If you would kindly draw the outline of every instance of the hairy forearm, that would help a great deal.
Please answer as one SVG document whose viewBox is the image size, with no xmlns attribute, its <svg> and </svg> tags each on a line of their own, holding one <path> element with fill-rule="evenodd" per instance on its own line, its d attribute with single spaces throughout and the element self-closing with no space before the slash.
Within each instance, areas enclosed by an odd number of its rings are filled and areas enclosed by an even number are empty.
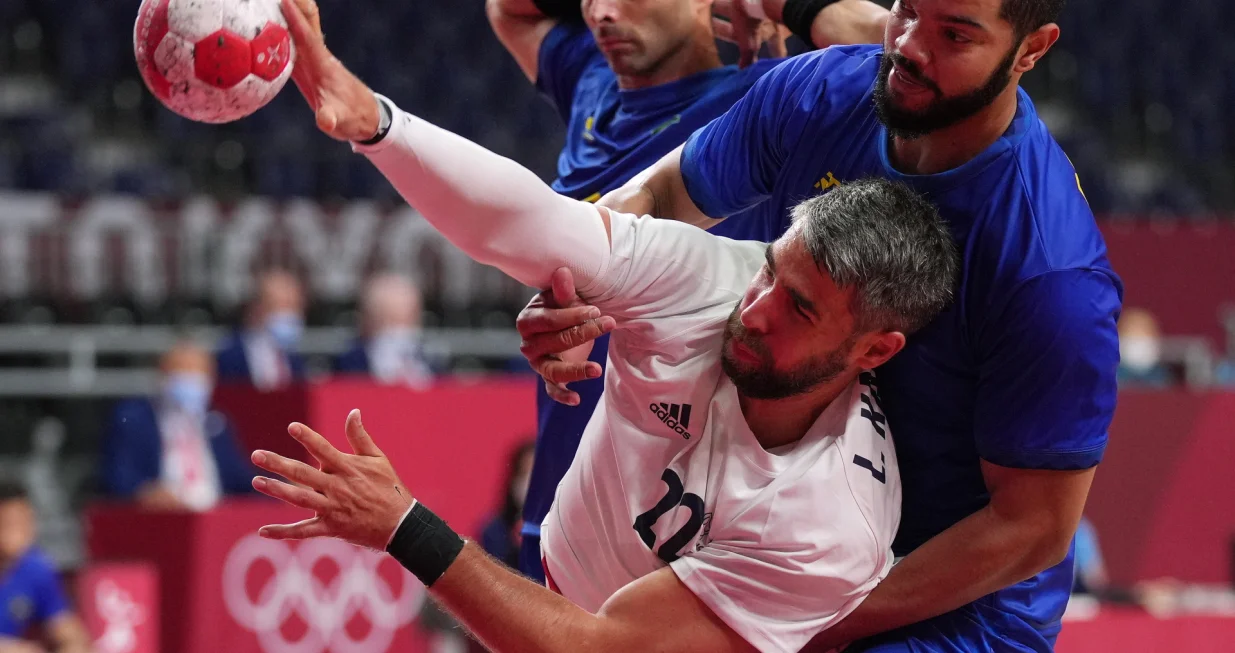
<svg viewBox="0 0 1235 653">
<path fill-rule="evenodd" d="M 825 651 L 837 645 L 890 630 L 949 612 L 998 590 L 1024 580 L 1059 562 L 1066 553 L 1069 536 L 1036 523 L 1005 519 L 989 506 L 966 518 L 924 544 L 898 563 L 857 609 L 833 629 L 824 632 L 808 651 Z"/>
<path fill-rule="evenodd" d="M 609 258 L 609 244 L 604 222 L 595 207 L 559 195 L 529 170 L 458 136 L 396 109 L 390 131 L 384 140 L 372 149 L 359 147 L 410 204 L 420 212 L 443 236 L 478 262 L 495 266 L 524 284 L 539 288 L 548 287 L 551 272 L 563 266 L 571 269 L 578 284 L 586 285 L 600 274 Z"/>
<path fill-rule="evenodd" d="M 564 653 L 582 651 L 593 653 L 613 649 L 610 642 L 601 641 L 602 619 L 583 610 L 563 597 L 504 568 L 481 551 L 475 543 L 469 542 L 444 575 L 432 585 L 430 592 L 458 621 L 472 632 L 488 649 L 497 653 Z"/>
</svg>

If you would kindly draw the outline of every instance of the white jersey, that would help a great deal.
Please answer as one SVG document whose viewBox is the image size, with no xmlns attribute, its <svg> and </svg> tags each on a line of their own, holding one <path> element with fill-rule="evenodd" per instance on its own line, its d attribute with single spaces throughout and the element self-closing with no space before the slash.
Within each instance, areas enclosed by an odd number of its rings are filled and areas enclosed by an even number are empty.
<svg viewBox="0 0 1235 653">
<path fill-rule="evenodd" d="M 726 320 L 765 261 L 765 244 L 727 240 L 674 221 L 612 214 L 612 258 L 598 279 L 579 292 L 619 322 L 611 339 L 604 393 L 542 527 L 542 549 L 548 573 L 563 595 L 593 613 L 621 587 L 666 565 L 723 621 L 760 651 L 797 651 L 815 635 L 848 615 L 889 571 L 893 561 L 891 546 L 900 519 L 901 491 L 896 459 L 872 374 L 864 374 L 823 412 L 802 440 L 771 452 L 761 448 L 741 413 L 735 387 L 721 369 L 721 344 Z"/>
</svg>

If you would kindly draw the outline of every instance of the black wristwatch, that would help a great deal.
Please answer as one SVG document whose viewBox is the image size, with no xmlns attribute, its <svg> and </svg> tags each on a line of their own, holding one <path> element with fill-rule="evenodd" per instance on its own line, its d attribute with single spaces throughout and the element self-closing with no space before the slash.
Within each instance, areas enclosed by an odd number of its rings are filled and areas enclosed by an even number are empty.
<svg viewBox="0 0 1235 653">
<path fill-rule="evenodd" d="M 376 134 L 369 139 L 362 141 L 357 141 L 357 144 L 367 146 L 374 145 L 383 140 L 390 130 L 393 118 L 393 112 L 386 99 L 375 94 L 379 109 L 379 125 Z"/>
</svg>

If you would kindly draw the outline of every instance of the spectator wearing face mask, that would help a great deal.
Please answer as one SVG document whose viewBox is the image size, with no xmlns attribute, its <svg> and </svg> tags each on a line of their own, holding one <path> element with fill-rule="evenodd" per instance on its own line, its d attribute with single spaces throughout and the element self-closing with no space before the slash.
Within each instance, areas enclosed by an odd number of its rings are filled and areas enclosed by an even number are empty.
<svg viewBox="0 0 1235 653">
<path fill-rule="evenodd" d="M 83 624 L 71 609 L 57 573 L 50 560 L 36 546 L 36 518 L 24 487 L 8 481 L 0 483 L 0 653 L 43 653 L 50 650 L 59 653 L 85 653 L 90 650 L 89 638 Z"/>
<path fill-rule="evenodd" d="M 366 375 L 383 384 L 404 384 L 416 387 L 426 386 L 432 379 L 434 373 L 423 352 L 421 344 L 421 296 L 416 286 L 404 276 L 393 274 L 380 274 L 369 280 L 365 286 L 361 299 L 361 336 L 348 351 L 340 355 L 334 362 L 334 371 L 341 375 Z"/>
<path fill-rule="evenodd" d="M 131 499 L 148 508 L 161 509 L 208 510 L 225 494 L 249 493 L 254 471 L 239 447 L 225 417 L 208 409 L 214 383 L 214 364 L 208 351 L 194 343 L 182 342 L 163 355 L 159 397 L 126 399 L 115 406 L 105 438 L 101 459 L 101 476 L 106 492 L 118 498 Z"/>
<path fill-rule="evenodd" d="M 304 297 L 300 283 L 296 277 L 287 271 L 272 270 L 259 275 L 256 296 L 247 308 L 244 327 L 224 342 L 216 357 L 219 383 L 250 383 L 259 390 L 275 390 L 304 379 L 305 373 L 304 361 L 296 351 L 304 329 Z"/>
<path fill-rule="evenodd" d="M 1121 387 L 1160 388 L 1169 386 L 1172 381 L 1170 372 L 1161 361 L 1161 332 L 1156 318 L 1147 310 L 1139 308 L 1129 308 L 1124 311 L 1118 323 L 1120 362 L 1118 370 L 1118 382 Z"/>
</svg>

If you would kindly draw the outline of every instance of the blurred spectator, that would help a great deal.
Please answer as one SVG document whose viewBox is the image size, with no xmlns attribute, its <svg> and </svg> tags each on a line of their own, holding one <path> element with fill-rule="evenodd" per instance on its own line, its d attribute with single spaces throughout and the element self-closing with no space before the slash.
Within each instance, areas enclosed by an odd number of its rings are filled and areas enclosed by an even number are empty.
<svg viewBox="0 0 1235 653">
<path fill-rule="evenodd" d="M 1120 348 L 1120 365 L 1118 371 L 1118 380 L 1121 387 L 1163 388 L 1171 384 L 1171 376 L 1169 370 L 1161 363 L 1161 332 L 1156 318 L 1147 310 L 1139 308 L 1129 308 L 1124 310 L 1118 325 Z"/>
<path fill-rule="evenodd" d="M 1235 389 L 1235 359 L 1228 358 L 1220 362 L 1217 366 L 1215 370 L 1214 380 L 1215 384 L 1222 387 Z"/>
<path fill-rule="evenodd" d="M 186 341 L 164 354 L 161 363 L 161 395 L 155 398 L 138 398 L 121 401 L 114 409 L 102 450 L 102 478 L 106 492 L 118 497 L 132 499 L 150 509 L 207 510 L 216 504 L 224 493 L 249 493 L 254 471 L 242 454 L 226 418 L 208 408 L 214 384 L 214 366 L 208 350 Z"/>
<path fill-rule="evenodd" d="M 1086 516 L 1081 518 L 1075 538 L 1075 556 L 1074 563 L 1076 572 L 1074 578 L 1073 593 L 1101 594 L 1109 587 L 1109 580 L 1096 531 L 1092 523 Z"/>
<path fill-rule="evenodd" d="M 484 550 L 513 569 L 518 569 L 518 560 L 522 511 L 527 492 L 534 459 L 534 441 L 528 440 L 514 449 L 511 453 L 501 510 L 488 524 L 483 531 L 481 540 Z"/>
<path fill-rule="evenodd" d="M 48 558 L 34 546 L 36 535 L 35 515 L 24 488 L 18 484 L 3 481 L 0 485 L 0 653 L 42 653 L 47 650 L 62 653 L 84 653 L 90 650 L 89 638 L 82 623 L 70 608 L 56 571 Z"/>
<path fill-rule="evenodd" d="M 297 278 L 288 271 L 272 270 L 261 274 L 258 279 L 256 296 L 247 307 L 243 328 L 226 340 L 217 355 L 218 380 L 222 383 L 235 382 L 250 383 L 260 390 L 279 389 L 305 377 L 304 361 L 295 351 L 304 329 L 304 298 L 302 288 Z"/>
<path fill-rule="evenodd" d="M 370 279 L 364 288 L 361 299 L 361 336 L 349 350 L 337 357 L 334 363 L 335 372 L 341 374 L 367 375 L 382 383 L 391 384 L 401 383 L 419 387 L 427 385 L 432 379 L 433 371 L 423 355 L 420 338 L 422 305 L 419 289 L 406 277 L 395 274 L 380 274 Z"/>
</svg>

